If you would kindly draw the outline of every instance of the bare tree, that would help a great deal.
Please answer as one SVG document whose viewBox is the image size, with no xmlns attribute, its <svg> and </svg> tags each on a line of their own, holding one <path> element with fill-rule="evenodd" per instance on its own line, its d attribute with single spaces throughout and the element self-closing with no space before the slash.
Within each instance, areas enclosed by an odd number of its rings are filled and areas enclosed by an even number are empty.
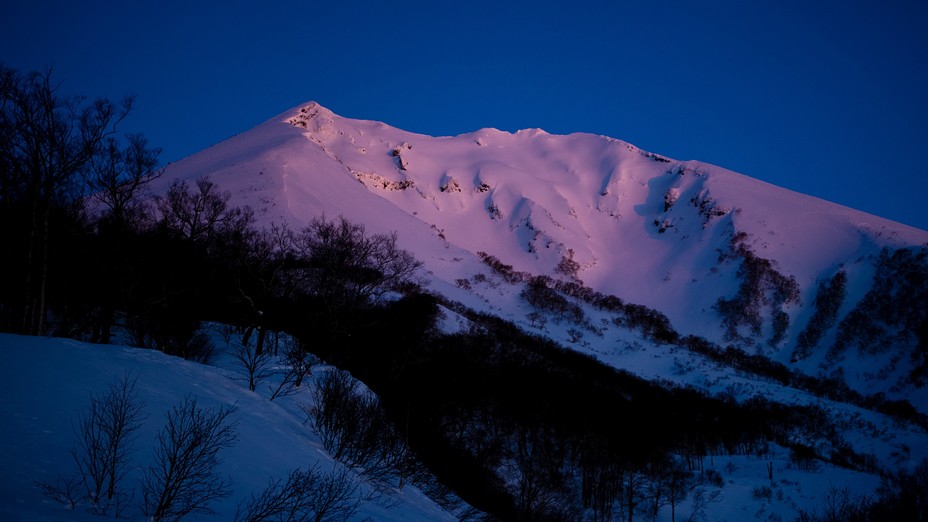
<svg viewBox="0 0 928 522">
<path fill-rule="evenodd" d="M 634 514 L 636 510 L 641 503 L 646 501 L 646 485 L 647 481 L 645 475 L 633 468 L 627 468 L 624 472 L 622 479 L 622 488 L 624 491 L 622 498 L 624 506 L 627 510 L 627 521 L 632 522 L 634 519 Z"/>
<path fill-rule="evenodd" d="M 301 340 L 291 337 L 285 341 L 284 356 L 287 366 L 287 370 L 282 380 L 282 387 L 278 387 L 276 391 L 273 395 L 276 397 L 282 393 L 287 394 L 295 387 L 301 386 L 304 379 L 310 374 L 312 366 L 319 363 L 319 359 L 314 354 L 310 353 L 305 344 Z"/>
<path fill-rule="evenodd" d="M 250 391 L 255 391 L 257 386 L 265 380 L 273 376 L 275 372 L 272 366 L 273 360 L 272 356 L 266 351 L 258 352 L 255 345 L 247 337 L 240 343 L 236 343 L 232 350 L 232 357 L 237 363 L 238 372 L 244 379 L 247 383 Z"/>
<path fill-rule="evenodd" d="M 312 520 L 316 522 L 341 521 L 347 520 L 356 512 L 360 502 L 357 485 L 353 480 L 349 470 L 344 467 L 336 471 L 321 476 L 315 491 L 315 509 L 316 513 Z"/>
<path fill-rule="evenodd" d="M 367 478 L 377 485 L 385 485 L 393 479 L 399 479 L 401 485 L 414 467 L 412 455 L 375 396 L 366 390 L 361 390 L 358 383 L 347 371 L 335 370 L 326 373 L 315 380 L 312 390 L 314 404 L 308 411 L 313 429 L 321 438 L 324 446 L 333 457 L 349 467 L 361 469 Z"/>
<path fill-rule="evenodd" d="M 300 287 L 303 292 L 316 298 L 324 308 L 324 314 L 316 319 L 317 326 L 337 337 L 348 334 L 357 321 L 360 313 L 373 303 L 377 302 L 389 291 L 406 284 L 415 282 L 414 274 L 422 264 L 408 252 L 397 247 L 397 234 L 367 236 L 362 225 L 352 223 L 342 217 L 330 222 L 322 217 L 314 219 L 296 238 L 295 249 L 303 263 L 298 275 Z"/>
<path fill-rule="evenodd" d="M 366 235 L 364 225 L 354 224 L 343 217 L 330 221 L 322 217 L 313 219 L 298 237 L 297 248 L 309 261 L 309 269 L 306 275 L 312 288 L 316 293 L 342 301 L 356 302 L 371 299 L 376 300 L 394 287 L 410 280 L 421 264 L 408 252 L 399 248 L 396 243 L 397 237 L 395 233 L 387 235 L 382 234 Z"/>
<path fill-rule="evenodd" d="M 594 438 L 589 443 L 582 451 L 578 461 L 581 480 L 581 499 L 583 506 L 592 510 L 593 520 L 597 522 L 604 522 L 613 519 L 613 515 L 624 493 L 622 485 L 623 473 L 623 466 L 614 460 L 602 445 L 602 441 Z"/>
<path fill-rule="evenodd" d="M 136 379 L 126 375 L 117 379 L 104 395 L 91 395 L 89 407 L 81 413 L 75 427 L 76 445 L 71 451 L 77 470 L 73 478 L 59 477 L 58 484 L 37 483 L 47 497 L 66 504 L 73 508 L 77 503 L 88 502 L 90 511 L 102 515 L 112 514 L 119 517 L 133 495 L 123 489 L 123 480 L 130 469 L 132 447 L 143 416 L 144 402 L 139 400 L 136 390 Z"/>
<path fill-rule="evenodd" d="M 669 504 L 671 511 L 671 522 L 676 522 L 676 508 L 686 497 L 689 489 L 692 485 L 693 478 L 691 473 L 683 468 L 674 460 L 669 460 L 653 464 L 648 467 L 647 474 L 648 480 L 646 488 L 647 494 L 647 505 L 652 518 L 656 519 L 661 508 Z"/>
<path fill-rule="evenodd" d="M 255 231 L 244 243 L 243 254 L 238 257 L 239 267 L 234 271 L 240 302 L 246 305 L 251 315 L 251 329 L 257 330 L 256 352 L 263 353 L 266 336 L 266 324 L 278 319 L 267 309 L 271 302 L 277 299 L 292 297 L 295 281 L 287 269 L 295 256 L 294 248 L 295 234 L 285 223 Z"/>
<path fill-rule="evenodd" d="M 111 137 L 104 142 L 99 153 L 93 157 L 86 184 L 93 200 L 89 204 L 96 226 L 95 243 L 99 252 L 95 261 L 98 276 L 94 286 L 95 307 L 87 319 L 90 323 L 91 341 L 106 344 L 110 342 L 117 314 L 138 280 L 133 275 L 132 249 L 133 239 L 152 222 L 153 215 L 148 207 L 149 199 L 145 197 L 146 185 L 161 175 L 163 169 L 157 169 L 159 150 L 150 148 L 146 138 L 139 134 L 126 135 L 124 142 Z"/>
<path fill-rule="evenodd" d="M 298 380 L 301 380 L 306 374 L 299 373 L 293 366 L 288 366 L 287 369 L 279 373 L 281 380 L 274 385 L 268 387 L 271 393 L 269 397 L 270 401 L 293 394 L 298 390 Z"/>
<path fill-rule="evenodd" d="M 249 332 L 244 335 L 242 341 L 235 343 L 232 349 L 232 356 L 236 363 L 238 376 L 247 383 L 249 390 L 254 391 L 265 381 L 271 381 L 267 387 L 271 401 L 292 394 L 301 386 L 303 381 L 310 373 L 312 366 L 319 362 L 318 358 L 309 352 L 301 341 L 289 336 L 285 336 L 283 353 L 278 358 L 269 351 L 258 351 L 257 347 L 261 345 L 261 341 L 252 341 L 250 333 L 255 330 L 249 326 Z"/>
<path fill-rule="evenodd" d="M 142 485 L 142 512 L 154 522 L 175 521 L 191 513 L 213 513 L 209 503 L 230 494 L 231 481 L 221 477 L 216 469 L 220 463 L 219 450 L 233 445 L 237 437 L 235 422 L 227 422 L 229 417 L 234 411 L 234 407 L 220 407 L 216 409 L 201 409 L 194 398 L 187 397 L 183 402 L 177 405 L 166 415 L 167 423 L 158 436 L 153 465 L 145 470 Z"/>
<path fill-rule="evenodd" d="M 341 521 L 349 519 L 357 510 L 361 500 L 357 481 L 345 467 L 325 473 L 317 465 L 304 470 L 300 469 L 292 471 L 286 480 L 274 480 L 257 496 L 252 496 L 250 500 L 239 505 L 234 520 L 238 522 L 256 522 Z"/>
<path fill-rule="evenodd" d="M 157 207 L 161 214 L 162 224 L 184 238 L 194 242 L 210 240 L 230 230 L 246 229 L 253 220 L 253 213 L 249 207 L 229 207 L 228 202 L 231 197 L 230 193 L 222 190 L 205 175 L 195 181 L 196 188 L 191 192 L 186 181 L 177 180 L 172 183 L 165 196 L 157 197 Z"/>
<path fill-rule="evenodd" d="M 686 522 L 697 522 L 706 518 L 705 509 L 711 504 L 721 502 L 722 498 L 722 491 L 719 489 L 708 490 L 702 486 L 698 486 L 693 489 L 692 504 L 692 512 Z"/>
<path fill-rule="evenodd" d="M 36 481 L 35 484 L 42 492 L 45 497 L 53 501 L 63 505 L 72 510 L 76 508 L 82 497 L 80 492 L 82 480 L 78 475 L 66 476 L 59 474 L 55 484 L 42 481 Z"/>
<path fill-rule="evenodd" d="M 574 518 L 568 515 L 571 510 L 568 489 L 564 481 L 564 460 L 565 454 L 552 432 L 542 427 L 523 427 L 515 428 L 510 467 L 514 476 L 516 504 L 521 518 L 532 519 L 561 518 L 565 519 Z"/>
<path fill-rule="evenodd" d="M 16 277 L 21 278 L 21 293 L 15 307 L 20 319 L 6 317 L 6 322 L 14 329 L 30 334 L 43 334 L 46 329 L 47 300 L 52 230 L 54 226 L 53 210 L 70 208 L 83 196 L 84 176 L 92 160 L 100 151 L 105 140 L 115 134 L 117 126 L 130 112 L 134 100 L 128 96 L 118 103 L 103 98 L 87 103 L 84 97 L 61 97 L 49 71 L 22 75 L 0 65 L 0 191 L 0 206 L 5 214 L 19 213 L 25 233 L 25 242 L 21 249 L 6 254 L 15 256 Z M 22 234 L 20 230 L 7 230 L 6 234 Z"/>
<path fill-rule="evenodd" d="M 332 370 L 317 377 L 312 388 L 313 406 L 308 410 L 314 431 L 321 437 L 323 445 L 333 457 L 349 465 L 357 464 L 367 450 L 359 447 L 363 438 L 367 419 L 365 414 L 369 400 L 358 389 L 358 384 L 346 370 Z"/>
<path fill-rule="evenodd" d="M 150 148 L 146 138 L 139 134 L 128 134 L 124 146 L 113 137 L 108 138 L 104 143 L 99 154 L 92 159 L 92 173 L 88 180 L 89 187 L 93 197 L 105 207 L 108 220 L 118 226 L 124 226 L 137 222 L 141 213 L 141 202 L 140 197 L 146 185 L 157 178 L 163 173 L 163 169 L 157 169 L 159 150 Z"/>
<path fill-rule="evenodd" d="M 665 478 L 665 496 L 671 508 L 671 522 L 675 522 L 676 518 L 676 509 L 686 498 L 692 482 L 692 474 L 686 470 L 675 466 Z"/>
<path fill-rule="evenodd" d="M 93 511 L 104 515 L 112 509 L 118 517 L 132 496 L 122 490 L 121 484 L 129 468 L 131 446 L 141 422 L 144 403 L 138 399 L 135 387 L 136 379 L 127 375 L 117 379 L 104 396 L 91 396 L 90 408 L 79 418 L 77 429 L 77 446 L 72 453 Z"/>
</svg>

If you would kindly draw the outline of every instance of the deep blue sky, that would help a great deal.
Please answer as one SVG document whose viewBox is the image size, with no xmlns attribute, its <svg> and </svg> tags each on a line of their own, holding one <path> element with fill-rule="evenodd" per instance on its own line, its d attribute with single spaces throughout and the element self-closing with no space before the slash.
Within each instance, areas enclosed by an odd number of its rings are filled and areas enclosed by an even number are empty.
<svg viewBox="0 0 928 522">
<path fill-rule="evenodd" d="M 162 162 L 174 161 L 243 131 L 303 102 L 315 100 L 344 116 L 382 121 L 409 131 L 435 135 L 459 134 L 488 126 L 510 131 L 537 126 L 551 133 L 590 132 L 626 140 L 642 148 L 675 158 L 703 160 L 788 188 L 928 230 L 928 162 L 922 157 L 928 145 L 928 1 L 796 1 L 608 2 L 400 1 L 272 1 L 259 8 L 257 2 L 151 1 L 29 2 L 5 2 L 0 19 L 0 62 L 23 72 L 52 67 L 63 93 L 113 97 L 136 93 L 137 106 L 125 129 L 144 133 L 162 150 Z"/>
</svg>

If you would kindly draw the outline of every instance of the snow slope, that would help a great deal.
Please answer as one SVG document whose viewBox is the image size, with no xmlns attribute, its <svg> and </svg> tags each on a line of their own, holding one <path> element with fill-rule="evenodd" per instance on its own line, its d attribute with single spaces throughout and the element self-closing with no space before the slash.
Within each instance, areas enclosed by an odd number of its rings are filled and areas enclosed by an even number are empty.
<svg viewBox="0 0 928 522">
<path fill-rule="evenodd" d="M 780 188 L 709 164 L 669 160 L 615 139 L 587 134 L 555 136 L 533 128 L 512 134 L 489 128 L 456 137 L 431 137 L 399 130 L 378 122 L 342 118 L 313 102 L 168 167 L 161 183 L 207 175 L 232 194 L 234 203 L 251 205 L 263 223 L 285 221 L 299 225 L 320 214 L 344 215 L 376 232 L 401 231 L 400 241 L 441 278 L 462 273 L 460 267 L 447 268 L 448 259 L 467 252 L 485 251 L 525 272 L 550 274 L 570 249 L 581 268 L 579 276 L 590 287 L 663 311 L 684 330 L 702 324 L 706 318 L 693 310 L 707 308 L 728 289 L 708 273 L 733 230 L 748 233 L 755 254 L 771 260 L 806 287 L 835 264 L 848 263 L 881 247 L 928 244 L 928 232 Z M 667 208 L 669 196 L 677 202 Z"/>
<path fill-rule="evenodd" d="M 133 468 L 126 478 L 126 487 L 135 489 L 135 504 L 141 499 L 138 487 L 142 467 L 147 466 L 166 412 L 188 395 L 195 398 L 200 407 L 236 406 L 232 419 L 237 425 L 237 444 L 220 452 L 220 474 L 233 480 L 232 495 L 213 504 L 217 515 L 192 515 L 184 520 L 232 520 L 239 502 L 263 490 L 271 479 L 285 478 L 290 471 L 318 464 L 323 470 L 337 467 L 306 423 L 300 405 L 310 401 L 308 391 L 271 402 L 261 393 L 248 391 L 231 367 L 205 366 L 150 350 L 118 346 L 93 345 L 76 341 L 0 334 L 0 387 L 0 461 L 4 466 L 0 478 L 0 519 L 9 522 L 83 520 L 103 520 L 80 509 L 70 510 L 45 498 L 34 482 L 55 483 L 59 475 L 68 476 L 76 469 L 70 453 L 75 442 L 74 431 L 80 413 L 88 408 L 91 394 L 102 395 L 116 379 L 128 375 L 137 380 L 138 397 L 144 401 L 144 419 L 132 452 Z M 353 520 L 433 521 L 455 519 L 416 489 L 408 486 L 375 500 L 365 501 Z M 142 520 L 141 510 L 134 504 L 124 515 L 130 519 Z M 362 486 L 362 493 L 371 491 L 369 486 Z"/>
</svg>

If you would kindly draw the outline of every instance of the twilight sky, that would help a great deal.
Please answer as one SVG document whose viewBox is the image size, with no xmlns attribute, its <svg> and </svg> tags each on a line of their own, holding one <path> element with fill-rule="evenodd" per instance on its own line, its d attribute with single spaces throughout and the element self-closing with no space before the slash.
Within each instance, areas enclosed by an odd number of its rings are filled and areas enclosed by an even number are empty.
<svg viewBox="0 0 928 522">
<path fill-rule="evenodd" d="M 62 93 L 115 98 L 135 93 L 136 107 L 124 130 L 144 133 L 170 163 L 248 129 L 306 101 L 314 100 L 343 116 L 381 121 L 404 130 L 433 135 L 453 135 L 488 127 L 511 131 L 535 126 L 552 133 L 588 132 L 607 135 L 672 158 L 702 160 L 778 185 L 928 230 L 928 163 L 920 158 L 928 146 L 928 2 L 923 0 L 841 1 L 826 0 L 728 1 L 448 1 L 277 1 L 264 3 L 236 1 L 60 1 L 5 2 L 0 20 L 0 62 L 21 72 L 52 68 Z"/>
</svg>

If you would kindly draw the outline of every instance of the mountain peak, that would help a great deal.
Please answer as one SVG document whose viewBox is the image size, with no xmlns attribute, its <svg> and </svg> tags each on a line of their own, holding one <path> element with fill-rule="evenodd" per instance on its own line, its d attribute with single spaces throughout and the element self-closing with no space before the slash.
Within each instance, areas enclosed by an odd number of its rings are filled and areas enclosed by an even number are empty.
<svg viewBox="0 0 928 522">
<path fill-rule="evenodd" d="M 317 131 L 321 129 L 334 126 L 334 121 L 336 117 L 335 113 L 315 101 L 311 101 L 287 112 L 286 121 L 292 125 L 311 131 Z"/>
<path fill-rule="evenodd" d="M 540 128 L 527 128 L 516 131 L 515 135 L 535 136 L 548 136 L 551 134 Z"/>
</svg>

